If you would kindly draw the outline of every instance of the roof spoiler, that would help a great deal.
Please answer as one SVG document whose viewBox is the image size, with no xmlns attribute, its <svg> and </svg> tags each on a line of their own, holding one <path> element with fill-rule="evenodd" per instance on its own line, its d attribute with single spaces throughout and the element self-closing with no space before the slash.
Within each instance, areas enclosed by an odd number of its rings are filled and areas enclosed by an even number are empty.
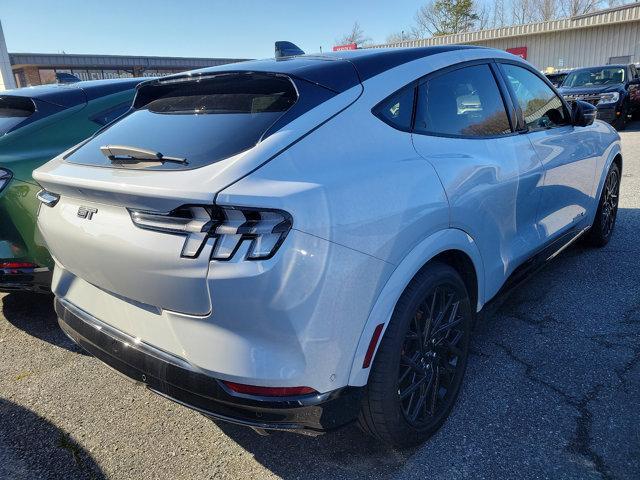
<svg viewBox="0 0 640 480">
<path fill-rule="evenodd" d="M 275 41 L 275 58 L 289 57 L 294 56 L 303 55 L 306 53 L 292 42 L 286 41 Z"/>
</svg>

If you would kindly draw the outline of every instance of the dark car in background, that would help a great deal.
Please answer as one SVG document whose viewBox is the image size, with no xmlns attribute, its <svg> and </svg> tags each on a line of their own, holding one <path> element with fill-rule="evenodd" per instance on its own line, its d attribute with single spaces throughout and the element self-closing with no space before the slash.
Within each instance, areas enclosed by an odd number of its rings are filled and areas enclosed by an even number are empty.
<svg viewBox="0 0 640 480">
<path fill-rule="evenodd" d="M 41 188 L 32 178 L 33 170 L 91 135 L 129 110 L 138 84 L 147 78 L 90 81 L 32 87 L 0 92 L 0 291 L 28 290 L 49 292 L 53 262 L 48 252 L 38 239 L 35 227 L 39 202 L 35 195 Z"/>
<path fill-rule="evenodd" d="M 632 116 L 640 110 L 640 81 L 636 67 L 632 64 L 626 65 L 610 65 L 576 69 L 570 72 L 563 82 L 559 90 L 566 100 L 570 102 L 578 100 L 585 101 L 596 106 L 598 110 L 598 119 L 608 122 L 619 130 L 623 130 Z"/>
<path fill-rule="evenodd" d="M 550 82 L 556 87 L 560 87 L 565 79 L 569 73 L 568 71 L 555 71 L 557 72 L 549 73 L 545 73 L 545 75 Z"/>
</svg>

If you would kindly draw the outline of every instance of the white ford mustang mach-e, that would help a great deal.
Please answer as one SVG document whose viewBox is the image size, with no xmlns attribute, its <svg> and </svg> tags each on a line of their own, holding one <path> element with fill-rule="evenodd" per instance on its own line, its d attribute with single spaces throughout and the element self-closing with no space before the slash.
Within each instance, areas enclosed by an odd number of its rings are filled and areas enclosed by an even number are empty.
<svg viewBox="0 0 640 480">
<path fill-rule="evenodd" d="M 584 233 L 594 245 L 606 245 L 614 229 L 622 161 L 619 137 L 611 127 L 595 119 L 595 109 L 586 103 L 567 104 L 545 78 L 518 57 L 492 49 L 454 46 L 387 50 L 365 50 L 317 56 L 298 56 L 220 66 L 142 83 L 128 115 L 34 172 L 42 187 L 39 227 L 56 263 L 52 289 L 61 326 L 72 339 L 107 364 L 162 395 L 216 418 L 262 429 L 289 429 L 312 433 L 330 430 L 355 420 L 369 433 L 394 446 L 416 445 L 434 433 L 450 413 L 462 384 L 475 313 L 501 290 L 524 277 Z"/>
</svg>

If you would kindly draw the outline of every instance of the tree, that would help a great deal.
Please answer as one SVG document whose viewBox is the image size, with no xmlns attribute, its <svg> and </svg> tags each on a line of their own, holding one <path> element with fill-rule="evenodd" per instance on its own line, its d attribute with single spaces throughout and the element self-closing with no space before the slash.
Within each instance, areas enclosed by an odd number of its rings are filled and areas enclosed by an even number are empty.
<svg viewBox="0 0 640 480">
<path fill-rule="evenodd" d="M 340 38 L 336 39 L 336 45 L 343 45 L 355 43 L 359 46 L 370 44 L 372 40 L 370 37 L 366 36 L 363 30 L 360 26 L 358 22 L 356 21 L 353 26 L 350 33 L 345 35 Z"/>
<path fill-rule="evenodd" d="M 512 8 L 512 24 L 523 24 L 530 23 L 535 21 L 535 16 L 536 12 L 533 0 L 512 0 L 511 4 Z"/>
<path fill-rule="evenodd" d="M 588 13 L 592 12 L 600 8 L 603 4 L 602 0 L 560 0 L 560 9 L 563 15 L 566 16 L 571 17 Z"/>
<path fill-rule="evenodd" d="M 416 14 L 416 31 L 421 32 L 427 32 L 435 36 L 472 31 L 480 19 L 477 9 L 472 0 L 431 0 L 421 7 Z"/>
<path fill-rule="evenodd" d="M 498 28 L 503 27 L 507 24 L 505 11 L 504 6 L 504 0 L 494 0 L 492 11 L 491 24 L 491 28 Z"/>
<path fill-rule="evenodd" d="M 416 40 L 422 38 L 413 28 L 406 31 L 396 32 L 389 34 L 386 38 L 386 43 L 399 43 L 405 41 Z"/>
</svg>

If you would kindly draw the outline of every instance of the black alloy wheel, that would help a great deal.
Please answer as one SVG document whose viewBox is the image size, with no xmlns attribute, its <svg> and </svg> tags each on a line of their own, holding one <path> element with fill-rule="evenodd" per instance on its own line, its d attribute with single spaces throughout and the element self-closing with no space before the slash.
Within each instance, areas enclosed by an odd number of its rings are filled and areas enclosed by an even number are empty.
<svg viewBox="0 0 640 480">
<path fill-rule="evenodd" d="M 414 446 L 423 442 L 433 435 L 444 422 L 452 410 L 460 390 L 466 367 L 472 328 L 473 313 L 466 287 L 459 274 L 451 266 L 434 261 L 419 272 L 400 297 L 377 353 L 371 370 L 359 419 L 359 423 L 362 429 L 385 443 L 398 447 Z"/>
<path fill-rule="evenodd" d="M 621 174 L 618 166 L 615 162 L 610 168 L 604 183 L 595 219 L 593 224 L 587 236 L 588 242 L 594 246 L 599 247 L 605 246 L 609 241 L 613 233 L 617 217 L 619 200 L 620 182 Z"/>
<path fill-rule="evenodd" d="M 617 169 L 612 169 L 609 173 L 605 182 L 603 193 L 602 212 L 602 231 L 603 235 L 609 237 L 611 234 L 614 227 L 618 209 L 619 189 L 620 184 L 619 179 L 619 175 Z"/>
<path fill-rule="evenodd" d="M 402 410 L 408 423 L 418 428 L 427 427 L 438 420 L 442 413 L 449 409 L 461 370 L 462 360 L 465 355 L 464 342 L 466 334 L 463 315 L 460 309 L 461 298 L 454 288 L 445 284 L 436 287 L 419 307 L 407 332 L 401 354 L 398 384 L 398 395 Z"/>
</svg>

